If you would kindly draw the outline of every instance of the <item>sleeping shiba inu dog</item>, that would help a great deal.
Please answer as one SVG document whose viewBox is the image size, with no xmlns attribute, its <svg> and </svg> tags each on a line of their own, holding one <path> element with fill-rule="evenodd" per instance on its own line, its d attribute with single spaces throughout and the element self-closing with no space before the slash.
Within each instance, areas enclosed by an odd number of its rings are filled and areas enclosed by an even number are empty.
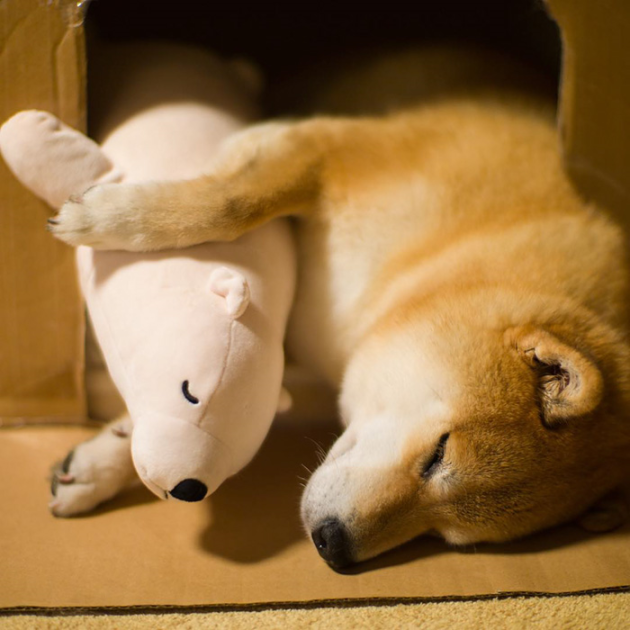
<svg viewBox="0 0 630 630">
<path fill-rule="evenodd" d="M 386 102 L 382 78 L 407 88 L 395 112 L 366 116 L 316 116 L 293 122 L 274 122 L 252 127 L 234 138 L 204 178 L 173 183 L 98 186 L 66 204 L 50 227 L 55 235 L 70 244 L 136 250 L 182 247 L 209 240 L 230 240 L 278 216 L 295 216 L 301 269 L 298 294 L 288 336 L 290 354 L 340 388 L 340 416 L 346 429 L 306 487 L 302 503 L 302 520 L 323 558 L 335 568 L 364 560 L 426 532 L 436 533 L 452 544 L 508 540 L 579 516 L 628 476 L 630 453 L 630 356 L 626 327 L 627 266 L 624 234 L 602 211 L 578 198 L 562 169 L 552 107 L 509 91 L 472 89 L 470 76 L 483 76 L 494 66 L 485 58 L 434 54 L 424 66 L 422 56 L 357 71 L 341 91 L 329 87 L 329 95 L 354 98 L 353 113 L 380 100 Z M 467 83 L 452 96 L 446 87 Z"/>
</svg>

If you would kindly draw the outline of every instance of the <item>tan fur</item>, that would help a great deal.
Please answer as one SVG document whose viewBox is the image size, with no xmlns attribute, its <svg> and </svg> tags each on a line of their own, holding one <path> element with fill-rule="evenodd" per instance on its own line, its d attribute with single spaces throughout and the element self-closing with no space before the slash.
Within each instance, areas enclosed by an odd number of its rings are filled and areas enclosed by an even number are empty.
<svg viewBox="0 0 630 630">
<path fill-rule="evenodd" d="M 365 559 L 430 530 L 455 543 L 507 540 L 573 518 L 628 476 L 630 448 L 630 358 L 625 331 L 627 275 L 623 234 L 600 210 L 580 200 L 562 171 L 552 111 L 540 102 L 497 93 L 438 98 L 414 109 L 372 118 L 314 118 L 301 122 L 260 125 L 234 139 L 207 177 L 188 182 L 142 186 L 97 187 L 63 207 L 53 231 L 67 242 L 144 250 L 187 245 L 210 239 L 230 239 L 276 216 L 297 215 L 301 271 L 300 287 L 289 334 L 290 353 L 341 388 L 341 412 L 346 431 L 309 483 L 301 513 L 309 532 L 327 517 L 342 520 L 350 538 L 352 560 Z M 421 474 L 441 435 L 450 435 L 439 471 L 429 479 Z"/>
</svg>

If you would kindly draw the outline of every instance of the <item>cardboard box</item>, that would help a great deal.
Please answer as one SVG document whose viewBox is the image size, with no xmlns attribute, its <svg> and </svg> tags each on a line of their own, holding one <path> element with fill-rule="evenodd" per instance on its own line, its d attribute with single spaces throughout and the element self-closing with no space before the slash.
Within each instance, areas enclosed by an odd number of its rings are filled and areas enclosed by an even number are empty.
<svg viewBox="0 0 630 630">
<path fill-rule="evenodd" d="M 298 429 L 277 426 L 255 462 L 208 501 L 194 506 L 159 503 L 142 487 L 85 518 L 68 521 L 54 520 L 47 512 L 45 475 L 48 464 L 92 432 L 85 428 L 29 427 L 0 432 L 0 473 L 11 482 L 3 485 L 3 515 L 0 519 L 0 612 L 23 607 L 215 606 L 339 600 L 402 601 L 421 598 L 453 598 L 541 591 L 554 592 L 630 589 L 630 526 L 606 536 L 589 536 L 569 525 L 508 545 L 482 547 L 463 554 L 425 537 L 343 576 L 329 571 L 301 531 L 297 511 L 301 465 L 316 465 L 316 448 Z M 83 309 L 77 287 L 72 250 L 50 238 L 43 227 L 50 210 L 20 187 L 0 162 L 0 425 L 81 420 L 86 412 L 83 379 Z M 560 23 L 565 54 L 560 91 L 561 142 L 569 171 L 585 194 L 625 218 L 630 188 L 630 68 L 626 42 L 630 41 L 630 4 L 625 0 L 548 0 L 549 7 Z M 51 110 L 72 126 L 86 129 L 86 63 L 81 8 L 69 1 L 5 0 L 0 5 L 0 116 L 3 120 L 22 108 Z M 185 15 L 160 13 L 169 4 L 155 0 L 152 12 L 139 1 L 125 3 L 138 14 L 108 25 L 121 32 L 145 21 L 160 35 L 162 26 L 197 34 L 202 26 L 191 8 Z M 260 12 L 244 26 L 245 52 L 259 52 L 270 65 L 287 57 L 285 42 L 267 30 L 277 21 L 280 34 L 288 18 Z M 462 15 L 488 22 L 509 19 L 524 2 L 497 0 L 494 12 L 461 0 L 458 27 L 462 29 Z M 373 21 L 372 34 L 387 24 L 410 33 L 414 26 L 405 16 Z M 324 32 L 320 15 L 312 45 L 335 45 L 335 27 Z M 351 47 L 370 30 L 349 29 Z M 334 428 L 323 427 L 311 435 L 326 442 Z M 216 26 L 213 32 L 225 44 L 234 34 Z M 105 11 L 116 0 L 99 0 L 94 10 Z M 433 23 L 448 28 L 445 18 L 433 15 Z M 537 43 L 525 26 L 522 41 Z M 308 38 L 303 31 L 293 34 L 294 42 Z M 250 37 L 256 31 L 263 33 L 256 44 Z M 350 25 L 355 17 L 350 11 L 344 19 Z M 301 28 L 308 27 L 309 19 L 301 17 Z"/>
</svg>

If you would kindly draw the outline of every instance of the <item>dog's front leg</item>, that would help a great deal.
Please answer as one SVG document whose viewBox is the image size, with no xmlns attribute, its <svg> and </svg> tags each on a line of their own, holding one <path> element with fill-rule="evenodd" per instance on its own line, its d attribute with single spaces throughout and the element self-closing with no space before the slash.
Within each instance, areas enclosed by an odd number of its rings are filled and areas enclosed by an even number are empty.
<svg viewBox="0 0 630 630">
<path fill-rule="evenodd" d="M 231 240 L 274 217 L 303 214 L 316 205 L 321 187 L 322 162 L 335 136 L 334 129 L 340 123 L 324 119 L 314 119 L 306 122 L 262 124 L 241 132 L 227 142 L 208 174 L 196 179 L 156 183 L 130 184 L 108 184 L 93 187 L 81 196 L 69 199 L 55 218 L 50 220 L 50 229 L 55 236 L 72 245 L 84 244 L 101 249 L 120 249 L 144 251 L 187 246 L 211 240 Z"/>
</svg>

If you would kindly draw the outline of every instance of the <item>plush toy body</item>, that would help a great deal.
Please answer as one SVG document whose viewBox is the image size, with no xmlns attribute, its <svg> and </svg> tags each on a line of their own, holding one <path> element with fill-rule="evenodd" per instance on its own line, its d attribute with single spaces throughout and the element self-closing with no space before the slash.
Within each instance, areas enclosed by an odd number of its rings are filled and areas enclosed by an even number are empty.
<svg viewBox="0 0 630 630">
<path fill-rule="evenodd" d="M 77 252 L 80 281 L 94 328 L 111 374 L 127 406 L 133 425 L 131 450 L 135 467 L 142 481 L 160 497 L 194 501 L 202 499 L 249 462 L 265 438 L 279 404 L 284 363 L 283 339 L 295 283 L 295 257 L 288 225 L 277 221 L 229 244 L 208 244 L 165 253 L 100 252 L 81 246 Z M 54 207 L 97 182 L 159 180 L 194 176 L 209 170 L 222 141 L 243 126 L 254 112 L 246 83 L 231 67 L 202 52 L 173 46 L 139 45 L 120 52 L 129 60 L 123 77 L 117 77 L 96 137 L 101 147 L 44 112 L 22 112 L 5 124 L 0 135 L 0 146 L 8 164 L 22 182 Z M 71 514 L 86 508 L 60 506 L 57 500 L 56 513 Z M 75 481 L 71 463 L 60 483 L 70 485 Z"/>
</svg>

